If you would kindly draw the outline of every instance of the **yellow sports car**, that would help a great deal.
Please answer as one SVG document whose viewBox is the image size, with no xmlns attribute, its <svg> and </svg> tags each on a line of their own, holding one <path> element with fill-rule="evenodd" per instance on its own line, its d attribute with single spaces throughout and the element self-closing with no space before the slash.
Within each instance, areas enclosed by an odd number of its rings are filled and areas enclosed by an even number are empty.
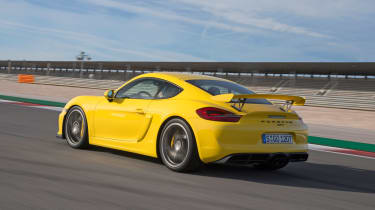
<svg viewBox="0 0 375 210">
<path fill-rule="evenodd" d="M 198 169 L 202 163 L 250 164 L 256 167 L 275 170 L 286 166 L 289 162 L 306 161 L 308 157 L 307 150 L 307 127 L 299 116 L 289 108 L 293 105 L 304 105 L 305 99 L 297 96 L 275 95 L 263 95 L 257 94 L 238 84 L 224 79 L 202 75 L 179 73 L 149 73 L 135 77 L 116 90 L 110 90 L 105 92 L 104 96 L 80 96 L 72 99 L 64 108 L 59 116 L 59 128 L 57 136 L 66 139 L 69 145 L 74 148 L 84 148 L 90 145 L 95 145 L 127 151 L 160 158 L 169 169 L 176 171 L 190 171 Z M 276 105 L 266 99 L 286 101 L 284 105 Z"/>
</svg>

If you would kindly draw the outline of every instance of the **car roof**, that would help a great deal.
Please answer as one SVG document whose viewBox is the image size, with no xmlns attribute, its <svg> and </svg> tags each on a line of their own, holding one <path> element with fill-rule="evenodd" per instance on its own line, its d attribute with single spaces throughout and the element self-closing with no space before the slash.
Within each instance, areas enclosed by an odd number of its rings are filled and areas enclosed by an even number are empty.
<svg viewBox="0 0 375 210">
<path fill-rule="evenodd" d="M 188 80 L 223 80 L 227 81 L 227 80 L 216 77 L 205 75 L 188 73 L 174 72 L 159 72 L 155 73 L 148 73 L 143 75 L 143 77 L 157 77 L 162 78 L 166 76 L 185 81 Z"/>
</svg>

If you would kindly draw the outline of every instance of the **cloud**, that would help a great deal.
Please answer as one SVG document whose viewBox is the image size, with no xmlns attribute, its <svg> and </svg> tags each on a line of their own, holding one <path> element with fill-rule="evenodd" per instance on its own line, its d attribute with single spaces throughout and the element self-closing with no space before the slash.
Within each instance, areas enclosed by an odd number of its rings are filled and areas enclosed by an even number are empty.
<svg viewBox="0 0 375 210">
<path fill-rule="evenodd" d="M 171 20 L 200 25 L 204 27 L 210 27 L 244 33 L 254 33 L 253 27 L 260 29 L 292 33 L 322 38 L 327 38 L 330 36 L 316 32 L 310 31 L 304 28 L 281 23 L 271 18 L 258 18 L 250 16 L 239 10 L 228 10 L 223 7 L 218 7 L 216 2 L 210 2 L 213 4 L 201 3 L 205 1 L 182 1 L 183 3 L 193 5 L 215 16 L 220 17 L 226 20 L 226 22 L 220 21 L 210 21 L 212 20 L 194 18 L 187 16 L 180 15 L 171 11 L 164 9 L 154 7 L 150 8 L 144 5 L 140 6 L 111 0 L 81 0 L 81 1 L 100 6 L 124 11 L 130 13 L 136 13 L 142 15 L 146 15 Z M 228 2 L 224 5 L 229 5 Z"/>
<path fill-rule="evenodd" d="M 352 0 L 329 0 L 331 1 L 323 0 L 264 0 L 261 1 L 257 0 L 203 0 L 205 1 L 197 0 L 167 0 L 168 2 L 182 4 L 204 10 L 231 11 L 235 11 L 242 13 L 261 15 L 268 14 L 285 13 L 291 15 L 296 15 L 302 17 L 327 18 L 348 17 L 354 17 L 360 15 L 373 13 L 373 9 L 375 4 L 373 0 L 362 0 L 358 1 Z"/>
<path fill-rule="evenodd" d="M 90 40 L 95 40 L 99 38 L 95 36 L 90 34 L 81 33 L 70 31 L 64 30 L 48 27 L 44 27 L 29 25 L 4 20 L 0 20 L 0 24 L 4 25 L 2 26 L 7 26 L 20 29 L 24 29 L 24 30 L 37 32 L 50 35 L 58 36 L 62 38 L 69 39 L 73 39 L 81 41 Z"/>
<path fill-rule="evenodd" d="M 312 31 L 305 28 L 279 22 L 270 16 L 269 12 L 275 12 L 279 13 L 287 10 L 283 9 L 276 6 L 281 2 L 277 1 L 272 1 L 272 4 L 264 2 L 270 2 L 268 1 L 258 1 L 248 0 L 244 1 L 240 0 L 234 0 L 229 3 L 228 1 L 218 0 L 208 0 L 204 1 L 196 0 L 169 0 L 172 2 L 177 2 L 196 7 L 198 9 L 206 12 L 212 15 L 220 18 L 227 21 L 245 26 L 251 26 L 263 29 L 268 30 L 279 32 L 285 32 L 304 35 L 321 38 L 329 38 L 330 36 L 317 32 Z M 281 5 L 285 5 L 289 6 L 290 4 L 283 1 Z M 264 13 L 269 15 L 264 15 Z"/>
<path fill-rule="evenodd" d="M 168 11 L 162 11 L 155 8 L 150 8 L 132 5 L 130 4 L 108 0 L 80 0 L 82 1 L 99 6 L 101 6 L 113 9 L 117 9 L 131 13 L 136 13 L 142 15 L 152 16 L 161 18 L 169 20 L 179 21 L 191 24 L 196 24 L 198 25 L 215 27 L 220 29 L 236 31 L 237 32 L 243 32 L 252 33 L 253 30 L 244 27 L 233 25 L 212 21 L 202 20 L 179 15 L 175 13 Z"/>
<path fill-rule="evenodd" d="M 283 1 L 267 0 L 131 0 L 124 1 L 116 0 L 32 1 L 19 0 L 0 0 L 0 45 L 2 49 L 0 59 L 16 58 L 21 59 L 35 59 L 70 60 L 82 50 L 88 52 L 95 60 L 175 61 L 322 61 L 373 60 L 375 46 L 370 38 L 374 36 L 373 20 L 375 16 L 372 11 L 375 2 L 371 0 L 330 0 L 287 0 Z"/>
<path fill-rule="evenodd" d="M 0 19 L 0 28 L 6 29 L 1 31 L 9 34 L 12 30 L 17 31 L 21 35 L 30 36 L 30 34 L 39 34 L 32 39 L 44 44 L 46 39 L 53 42 L 60 47 L 50 51 L 46 57 L 41 57 L 48 53 L 40 52 L 35 52 L 39 47 L 35 44 L 31 45 L 33 53 L 29 52 L 28 57 L 26 52 L 17 52 L 12 49 L 13 57 L 20 59 L 20 55 L 26 56 L 21 59 L 37 59 L 44 60 L 50 57 L 54 52 L 57 58 L 65 60 L 75 57 L 66 53 L 56 53 L 62 49 L 68 49 L 67 47 L 61 48 L 63 42 L 56 39 L 65 40 L 66 45 L 72 45 L 69 48 L 70 52 L 75 50 L 77 54 L 79 50 L 85 49 L 90 52 L 94 58 L 99 57 L 114 60 L 122 60 L 128 57 L 134 60 L 148 60 L 179 61 L 209 61 L 209 60 L 184 53 L 171 50 L 152 49 L 145 47 L 138 47 L 134 50 L 130 45 L 126 45 L 126 49 L 120 47 L 124 45 L 124 41 L 112 39 L 105 35 L 97 35 L 90 33 L 90 29 L 85 31 L 80 28 L 76 31 L 68 30 L 62 27 L 70 23 L 71 27 L 77 25 L 82 25 L 75 20 L 91 20 L 100 25 L 100 20 L 104 16 L 93 17 L 89 14 L 82 15 L 63 11 L 55 11 L 52 9 L 40 8 L 33 5 L 16 3 L 10 5 L 13 9 L 18 8 L 18 11 L 24 11 L 28 10 L 35 14 L 32 18 L 41 19 L 45 19 L 54 23 L 41 26 L 39 22 L 31 24 L 24 20 L 21 22 L 11 21 L 4 19 Z M 67 21 L 58 17 L 55 19 L 49 18 L 51 14 L 66 17 L 71 17 Z M 19 43 L 28 42 L 27 37 L 23 40 L 19 40 Z M 27 51 L 26 46 L 21 51 Z M 16 16 L 10 18 L 17 19 L 19 18 Z M 103 51 L 107 52 L 106 56 Z M 52 26 L 53 25 L 57 26 L 57 28 Z M 10 53 L 8 53 L 7 60 Z"/>
</svg>

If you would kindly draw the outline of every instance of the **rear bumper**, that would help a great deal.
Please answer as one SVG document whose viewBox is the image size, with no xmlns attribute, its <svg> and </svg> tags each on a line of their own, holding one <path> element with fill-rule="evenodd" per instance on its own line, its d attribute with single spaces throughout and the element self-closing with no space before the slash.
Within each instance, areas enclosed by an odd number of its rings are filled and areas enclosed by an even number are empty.
<svg viewBox="0 0 375 210">
<path fill-rule="evenodd" d="M 273 157 L 282 155 L 288 158 L 289 162 L 298 162 L 307 161 L 308 157 L 308 153 L 256 153 L 254 154 L 235 154 L 224 157 L 224 158 L 214 162 L 214 163 L 225 164 L 250 165 L 249 164 L 266 162 L 272 159 Z"/>
<path fill-rule="evenodd" d="M 308 131 L 306 126 L 300 121 L 296 120 L 291 124 L 283 126 L 274 125 L 266 123 L 266 124 L 258 122 L 255 119 L 253 123 L 228 123 L 208 121 L 203 121 L 200 119 L 196 119 L 191 124 L 196 138 L 199 155 L 202 162 L 207 163 L 218 161 L 230 156 L 241 154 L 290 154 L 307 153 L 308 149 Z M 288 134 L 293 135 L 293 144 L 264 144 L 262 141 L 262 135 L 267 133 Z"/>
</svg>

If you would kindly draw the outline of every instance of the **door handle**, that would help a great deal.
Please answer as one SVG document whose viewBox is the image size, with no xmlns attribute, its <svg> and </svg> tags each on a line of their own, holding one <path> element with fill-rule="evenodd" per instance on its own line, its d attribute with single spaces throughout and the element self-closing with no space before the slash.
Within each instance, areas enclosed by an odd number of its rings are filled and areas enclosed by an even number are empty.
<svg viewBox="0 0 375 210">
<path fill-rule="evenodd" d="M 140 108 L 137 108 L 135 111 L 136 113 L 141 114 L 145 114 L 144 110 Z"/>
</svg>

